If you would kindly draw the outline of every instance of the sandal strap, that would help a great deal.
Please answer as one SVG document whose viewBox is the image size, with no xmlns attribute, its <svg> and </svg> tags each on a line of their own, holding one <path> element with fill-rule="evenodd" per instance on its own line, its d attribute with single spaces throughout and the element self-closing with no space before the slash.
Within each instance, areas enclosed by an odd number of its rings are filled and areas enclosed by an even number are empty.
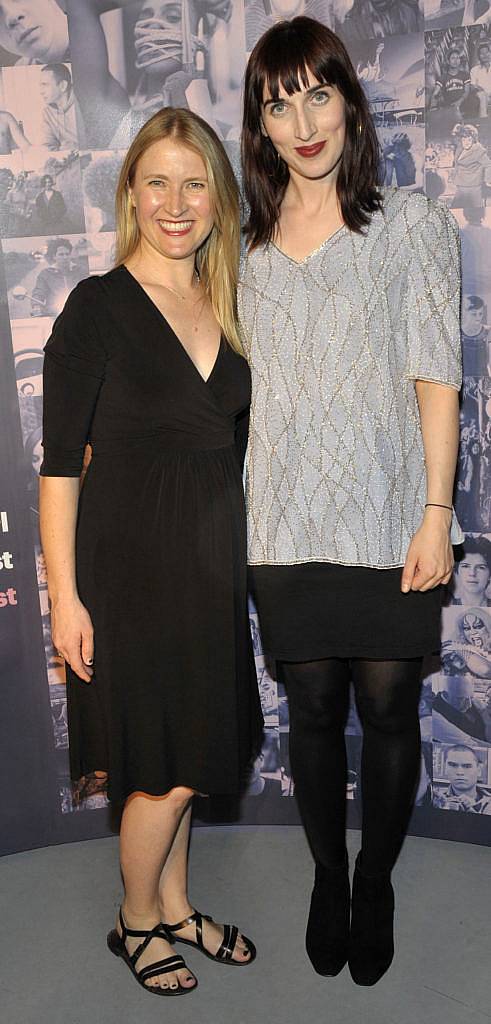
<svg viewBox="0 0 491 1024">
<path fill-rule="evenodd" d="M 225 924 L 223 940 L 216 954 L 216 957 L 225 960 L 229 960 L 232 958 L 239 932 L 237 926 Z"/>
<path fill-rule="evenodd" d="M 196 924 L 196 934 L 198 943 L 201 944 L 202 936 L 202 920 L 212 921 L 212 918 L 208 915 L 203 915 L 198 911 L 195 910 L 192 914 L 181 921 L 172 925 L 165 923 L 163 926 L 171 933 L 178 931 L 192 924 Z"/>
<path fill-rule="evenodd" d="M 182 969 L 186 969 L 186 964 L 181 956 L 175 955 L 161 960 L 146 966 L 138 972 L 138 977 L 142 982 L 158 975 L 173 972 Z"/>
<path fill-rule="evenodd" d="M 129 957 L 130 961 L 134 967 L 137 961 L 152 940 L 157 937 L 171 942 L 171 937 L 166 927 L 162 922 L 158 922 L 151 930 L 137 930 L 128 928 L 125 923 L 120 907 L 119 915 L 119 919 L 122 931 L 121 940 L 126 947 L 126 937 L 141 937 L 143 940 Z"/>
</svg>

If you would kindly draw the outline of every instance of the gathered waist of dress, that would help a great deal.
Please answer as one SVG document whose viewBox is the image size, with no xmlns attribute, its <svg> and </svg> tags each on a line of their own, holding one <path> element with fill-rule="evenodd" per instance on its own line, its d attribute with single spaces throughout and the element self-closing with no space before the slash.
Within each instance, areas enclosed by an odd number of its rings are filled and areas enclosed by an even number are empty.
<svg viewBox="0 0 491 1024">
<path fill-rule="evenodd" d="M 108 456 L 123 455 L 129 455 L 132 451 L 140 455 L 144 451 L 178 453 L 215 451 L 233 447 L 235 442 L 234 430 L 226 430 L 214 433 L 208 433 L 200 435 L 178 430 L 168 429 L 157 431 L 151 434 L 137 437 L 127 437 L 100 439 L 91 440 L 92 456 L 96 458 Z"/>
</svg>

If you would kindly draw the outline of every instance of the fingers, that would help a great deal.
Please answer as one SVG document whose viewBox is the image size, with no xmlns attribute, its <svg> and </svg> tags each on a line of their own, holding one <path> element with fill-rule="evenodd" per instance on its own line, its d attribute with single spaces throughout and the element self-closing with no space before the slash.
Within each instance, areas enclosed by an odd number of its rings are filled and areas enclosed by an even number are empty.
<svg viewBox="0 0 491 1024">
<path fill-rule="evenodd" d="M 84 637 L 58 643 L 53 636 L 54 643 L 57 652 L 70 666 L 73 671 L 85 682 L 90 682 L 93 674 L 93 669 L 91 663 L 93 660 L 93 637 L 88 634 Z"/>
<path fill-rule="evenodd" d="M 404 567 L 401 579 L 401 592 L 406 593 L 413 589 L 418 589 L 414 587 L 414 581 L 417 570 L 417 555 L 414 549 L 410 546 Z"/>
<path fill-rule="evenodd" d="M 82 659 L 85 665 L 90 667 L 93 663 L 94 651 L 94 647 L 93 630 L 91 629 L 82 633 L 81 653 Z"/>
<path fill-rule="evenodd" d="M 84 663 L 81 652 L 81 646 L 79 643 L 77 646 L 73 645 L 66 653 L 65 658 L 74 672 L 85 682 L 90 682 L 92 677 L 93 671 L 92 667 Z"/>
</svg>

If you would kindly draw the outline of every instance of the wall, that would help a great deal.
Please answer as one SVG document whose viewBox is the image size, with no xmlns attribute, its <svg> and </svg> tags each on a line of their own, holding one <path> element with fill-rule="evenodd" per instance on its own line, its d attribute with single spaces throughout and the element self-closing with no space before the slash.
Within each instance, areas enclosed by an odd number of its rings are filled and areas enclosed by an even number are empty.
<svg viewBox="0 0 491 1024">
<path fill-rule="evenodd" d="M 462 231 L 464 380 L 460 458 L 455 503 L 467 540 L 465 555 L 447 596 L 442 619 L 442 657 L 427 662 L 420 710 L 423 748 L 421 781 L 411 828 L 418 834 L 491 844 L 491 542 L 491 479 L 488 466 L 491 431 L 490 305 L 491 223 L 491 69 L 491 4 L 485 0 L 427 0 L 425 8 L 414 0 L 190 0 L 118 3 L 102 0 L 12 0 L 0 6 L 0 339 L 2 372 L 0 376 L 0 629 L 3 687 L 2 777 L 8 780 L 1 797 L 2 852 L 106 833 L 112 827 L 104 793 L 72 789 L 68 776 L 65 670 L 51 643 L 45 568 L 39 541 L 37 483 L 40 455 L 43 345 L 70 289 L 81 278 L 109 270 L 113 256 L 114 230 L 112 199 L 123 152 L 139 126 L 163 104 L 187 105 L 209 120 L 222 138 L 237 167 L 241 84 L 247 54 L 260 34 L 276 20 L 304 12 L 325 22 L 344 38 L 371 103 L 381 145 L 381 180 L 387 185 L 425 192 L 452 207 Z M 285 696 L 264 660 L 255 612 L 251 608 L 251 622 L 266 729 L 264 748 L 241 806 L 200 807 L 201 818 L 289 823 L 298 821 L 288 760 L 288 710 Z M 360 726 L 352 708 L 347 730 L 349 760 L 348 801 L 350 825 L 359 824 Z M 463 760 L 478 789 L 458 798 L 450 783 L 459 769 L 454 760 Z M 455 742 L 465 750 L 445 755 Z M 73 79 L 75 101 L 67 105 Z"/>
</svg>

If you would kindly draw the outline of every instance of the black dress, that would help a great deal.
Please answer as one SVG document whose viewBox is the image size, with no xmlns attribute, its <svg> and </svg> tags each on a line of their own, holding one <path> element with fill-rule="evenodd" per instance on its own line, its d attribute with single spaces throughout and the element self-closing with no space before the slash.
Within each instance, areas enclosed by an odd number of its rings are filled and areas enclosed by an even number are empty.
<svg viewBox="0 0 491 1024">
<path fill-rule="evenodd" d="M 110 799 L 121 800 L 136 790 L 159 795 L 182 784 L 207 794 L 238 793 L 246 766 L 260 741 L 262 723 L 248 622 L 246 595 L 246 541 L 241 465 L 247 431 L 250 378 L 247 362 L 222 341 L 214 368 L 206 382 L 163 316 L 125 266 L 83 281 L 71 294 L 46 346 L 43 476 L 79 476 L 86 440 L 92 445 L 92 458 L 80 494 L 76 549 L 77 583 L 80 597 L 92 617 L 95 640 L 94 678 L 88 685 L 67 668 L 71 773 L 75 781 L 96 771 L 108 771 Z"/>
</svg>

